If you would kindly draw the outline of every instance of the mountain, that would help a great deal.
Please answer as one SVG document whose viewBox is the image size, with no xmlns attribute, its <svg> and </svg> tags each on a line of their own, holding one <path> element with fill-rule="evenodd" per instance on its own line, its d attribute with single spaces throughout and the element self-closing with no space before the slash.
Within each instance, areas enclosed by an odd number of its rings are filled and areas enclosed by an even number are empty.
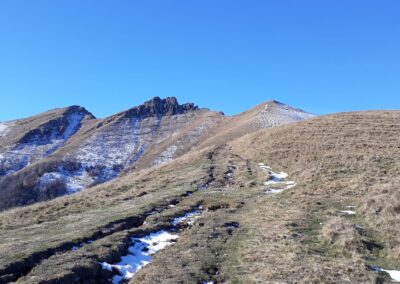
<svg viewBox="0 0 400 284">
<path fill-rule="evenodd" d="M 82 107 L 75 106 L 51 111 L 24 119 L 1 123 L 0 154 L 0 185 L 1 191 L 0 210 L 47 200 L 66 194 L 75 193 L 87 188 L 116 178 L 125 172 L 132 172 L 168 162 L 195 149 L 200 149 L 220 141 L 226 141 L 261 129 L 298 121 L 312 117 L 312 115 L 275 101 L 264 103 L 249 111 L 232 117 L 226 117 L 221 113 L 199 108 L 191 103 L 181 105 L 174 97 L 163 99 L 156 97 L 140 105 L 106 118 L 97 119 Z"/>
<path fill-rule="evenodd" d="M 73 106 L 68 108 L 58 109 L 49 111 L 30 118 L 1 123 L 0 124 L 0 176 L 5 176 L 17 172 L 25 167 L 46 157 L 53 153 L 63 146 L 69 138 L 75 134 L 79 129 L 84 121 L 94 119 L 93 115 L 83 108 L 77 106 Z"/>
<path fill-rule="evenodd" d="M 281 109 L 282 105 L 270 102 L 241 115 L 228 118 L 202 110 L 188 111 L 186 115 L 199 112 L 219 119 L 215 125 L 192 150 L 168 162 L 130 170 L 112 180 L 69 195 L 0 213 L 0 283 L 267 283 L 391 283 L 400 267 L 400 246 L 397 235 L 400 230 L 399 218 L 400 154 L 398 150 L 400 130 L 400 111 L 375 111 L 332 114 L 264 129 L 249 129 L 249 133 L 230 139 L 233 134 L 245 132 L 241 125 L 251 126 L 263 109 Z M 211 145 L 212 136 L 226 125 L 232 126 L 214 140 L 222 142 Z M 88 131 L 91 127 L 82 126 L 79 131 Z M 75 144 L 72 137 L 65 146 Z M 116 123 L 120 115 L 109 123 Z"/>
<path fill-rule="evenodd" d="M 315 117 L 315 115 L 306 112 L 300 109 L 294 108 L 277 101 L 271 100 L 260 104 L 253 108 L 240 114 L 230 117 L 226 117 L 223 123 L 219 125 L 214 129 L 212 129 L 214 135 L 210 135 L 207 140 L 202 143 L 203 146 L 208 145 L 212 145 L 225 142 L 262 129 L 274 127 L 290 123 L 298 122 L 307 119 Z"/>
</svg>

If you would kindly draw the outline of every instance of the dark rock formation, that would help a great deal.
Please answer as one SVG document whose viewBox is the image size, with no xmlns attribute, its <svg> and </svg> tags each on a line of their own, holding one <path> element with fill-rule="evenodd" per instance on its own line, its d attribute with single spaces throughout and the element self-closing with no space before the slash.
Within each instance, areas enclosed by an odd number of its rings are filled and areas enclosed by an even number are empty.
<svg viewBox="0 0 400 284">
<path fill-rule="evenodd" d="M 190 111 L 196 110 L 199 108 L 192 103 L 180 105 L 175 97 L 169 97 L 165 99 L 161 99 L 160 97 L 154 97 L 154 98 L 146 102 L 139 106 L 135 107 L 131 109 L 126 112 L 126 116 L 133 117 L 138 117 L 143 118 L 152 117 L 167 116 L 186 113 Z"/>
</svg>

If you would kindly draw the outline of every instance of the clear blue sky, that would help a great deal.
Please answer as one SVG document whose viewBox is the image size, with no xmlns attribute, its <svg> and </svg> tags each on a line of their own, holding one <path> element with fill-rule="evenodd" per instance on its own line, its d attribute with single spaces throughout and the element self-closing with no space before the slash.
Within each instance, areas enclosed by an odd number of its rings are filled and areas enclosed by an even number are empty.
<svg viewBox="0 0 400 284">
<path fill-rule="evenodd" d="M 176 96 L 180 102 L 191 102 L 230 114 L 238 113 L 269 99 L 275 99 L 318 114 L 342 111 L 372 109 L 400 109 L 400 1 L 344 0 L 240 0 L 107 0 L 1 0 L 0 5 L 0 120 L 7 120 L 30 115 L 52 108 L 76 104 L 84 106 L 99 118 L 129 108 L 155 96 Z"/>
</svg>

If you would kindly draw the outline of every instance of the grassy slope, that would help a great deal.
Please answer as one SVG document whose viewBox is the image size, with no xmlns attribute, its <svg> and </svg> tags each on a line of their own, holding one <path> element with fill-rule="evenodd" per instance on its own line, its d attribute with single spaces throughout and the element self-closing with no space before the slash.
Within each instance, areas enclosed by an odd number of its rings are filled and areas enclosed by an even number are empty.
<svg viewBox="0 0 400 284">
<path fill-rule="evenodd" d="M 128 236 L 165 226 L 172 217 L 201 203 L 207 210 L 194 227 L 181 233 L 178 243 L 159 253 L 151 264 L 140 272 L 132 283 L 193 283 L 205 281 L 236 283 L 319 283 L 373 283 L 380 279 L 386 281 L 387 277 L 367 270 L 366 264 L 377 264 L 390 268 L 399 268 L 399 241 L 395 233 L 399 231 L 399 215 L 398 192 L 400 163 L 399 142 L 399 112 L 367 112 L 331 115 L 251 134 L 223 146 L 208 148 L 201 152 L 186 155 L 173 163 L 132 174 L 73 196 L 64 197 L 45 203 L 6 212 L 0 215 L 0 270 L 21 259 L 19 282 L 57 281 L 67 283 L 108 278 L 99 268 L 98 261 L 105 260 L 115 263 L 128 245 Z M 278 195 L 263 194 L 265 176 L 256 166 L 259 161 L 290 174 L 290 179 L 300 183 L 297 187 Z M 338 211 L 348 205 L 356 205 L 356 217 L 341 216 Z M 35 252 L 42 252 L 50 248 L 58 248 L 58 253 L 42 254 L 41 261 L 27 260 Z M 77 251 L 70 251 L 71 246 L 89 238 L 96 240 Z M 209 189 L 198 191 L 190 196 L 181 196 L 188 191 L 193 191 L 206 182 L 210 183 Z M 227 179 L 226 172 L 229 163 L 236 165 L 232 180 Z M 230 222 L 240 223 L 239 228 L 232 229 L 228 226 Z M 181 201 L 174 209 L 167 206 L 175 201 Z M 146 218 L 146 213 L 157 207 L 160 213 L 153 212 Z M 361 230 L 354 229 L 356 224 L 365 228 Z"/>
</svg>

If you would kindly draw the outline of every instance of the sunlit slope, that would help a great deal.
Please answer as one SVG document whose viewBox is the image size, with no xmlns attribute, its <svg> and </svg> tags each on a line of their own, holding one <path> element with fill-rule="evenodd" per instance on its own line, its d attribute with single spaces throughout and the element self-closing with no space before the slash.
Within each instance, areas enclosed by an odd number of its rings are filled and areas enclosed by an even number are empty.
<svg viewBox="0 0 400 284">
<path fill-rule="evenodd" d="M 128 247 L 133 246 L 132 239 L 139 239 L 163 230 L 177 236 L 175 241 L 155 254 L 149 264 L 132 275 L 131 283 L 199 283 L 203 281 L 218 283 L 310 283 L 314 282 L 335 283 L 390 283 L 388 274 L 373 271 L 369 266 L 379 266 L 388 270 L 399 269 L 398 216 L 400 156 L 398 150 L 400 112 L 379 111 L 335 114 L 256 132 L 232 141 L 187 154 L 169 163 L 126 175 L 113 181 L 74 195 L 0 214 L 1 255 L 0 274 L 3 281 L 16 281 L 22 283 L 36 283 L 42 281 L 62 283 L 94 282 L 105 283 L 121 272 L 102 268 L 102 262 L 118 267 L 122 257 L 129 254 Z M 174 226 L 174 219 L 194 210 L 200 210 L 200 216 L 190 225 Z"/>
</svg>

